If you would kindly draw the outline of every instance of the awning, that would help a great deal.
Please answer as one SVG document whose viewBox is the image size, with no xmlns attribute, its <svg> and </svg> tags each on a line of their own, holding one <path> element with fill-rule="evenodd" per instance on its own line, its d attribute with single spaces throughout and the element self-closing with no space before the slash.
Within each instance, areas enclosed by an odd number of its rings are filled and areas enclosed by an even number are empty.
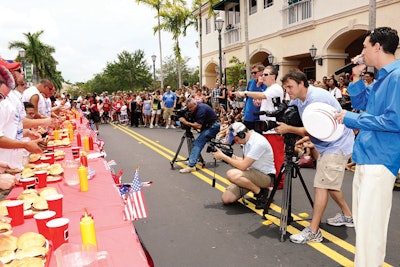
<svg viewBox="0 0 400 267">
<path fill-rule="evenodd" d="M 239 0 L 224 0 L 216 4 L 211 8 L 214 10 L 220 10 L 224 11 L 225 9 L 226 2 L 227 3 L 239 3 Z"/>
</svg>

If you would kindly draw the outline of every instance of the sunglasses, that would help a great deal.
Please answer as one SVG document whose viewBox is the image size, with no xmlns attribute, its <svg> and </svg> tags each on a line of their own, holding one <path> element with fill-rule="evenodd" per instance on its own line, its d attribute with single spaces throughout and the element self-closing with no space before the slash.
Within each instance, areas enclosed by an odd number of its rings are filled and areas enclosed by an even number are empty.
<svg viewBox="0 0 400 267">
<path fill-rule="evenodd" d="M 270 75 L 274 75 L 271 73 L 263 73 L 263 76 L 266 77 Z"/>
<path fill-rule="evenodd" d="M 254 75 L 258 73 L 258 71 L 255 71 L 250 73 L 253 75 Z"/>
</svg>

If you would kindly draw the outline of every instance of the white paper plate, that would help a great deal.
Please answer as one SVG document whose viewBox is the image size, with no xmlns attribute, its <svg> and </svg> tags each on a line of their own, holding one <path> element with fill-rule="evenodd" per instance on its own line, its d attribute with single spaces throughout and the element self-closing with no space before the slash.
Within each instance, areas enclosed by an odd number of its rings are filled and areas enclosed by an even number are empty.
<svg viewBox="0 0 400 267">
<path fill-rule="evenodd" d="M 334 115 L 336 111 L 334 107 L 325 103 L 316 102 L 307 106 L 304 111 L 302 117 L 303 124 L 308 133 L 312 136 L 322 141 L 334 141 L 338 139 L 342 134 L 344 129 L 344 125 L 337 122 Z"/>
</svg>

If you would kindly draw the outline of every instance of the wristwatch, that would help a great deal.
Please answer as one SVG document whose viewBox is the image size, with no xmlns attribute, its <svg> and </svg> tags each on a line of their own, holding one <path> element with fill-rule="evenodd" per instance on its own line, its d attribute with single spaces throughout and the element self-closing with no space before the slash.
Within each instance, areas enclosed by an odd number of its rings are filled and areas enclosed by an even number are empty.
<svg viewBox="0 0 400 267">
<path fill-rule="evenodd" d="M 245 97 L 247 97 L 247 91 L 244 92 Z"/>
</svg>

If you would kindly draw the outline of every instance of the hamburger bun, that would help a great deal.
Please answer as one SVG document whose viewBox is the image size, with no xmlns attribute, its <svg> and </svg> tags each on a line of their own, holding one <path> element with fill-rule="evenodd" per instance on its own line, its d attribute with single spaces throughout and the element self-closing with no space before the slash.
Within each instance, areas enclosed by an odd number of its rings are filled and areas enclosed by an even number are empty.
<svg viewBox="0 0 400 267">
<path fill-rule="evenodd" d="M 0 262 L 4 264 L 8 263 L 14 260 L 15 258 L 15 252 L 12 250 L 3 250 L 1 251 L 0 252 Z"/>
<path fill-rule="evenodd" d="M 38 161 L 41 157 L 41 154 L 30 154 L 29 157 L 29 162 L 32 162 L 30 163 Z"/>
<path fill-rule="evenodd" d="M 15 259 L 20 259 L 34 257 L 45 256 L 48 251 L 48 248 L 44 247 L 33 246 L 35 247 L 31 247 L 20 250 L 17 251 L 15 255 Z"/>
<path fill-rule="evenodd" d="M 0 221 L 0 235 L 11 235 L 13 231 L 11 229 L 11 224 L 9 223 L 4 222 Z M 4 249 L 1 246 L 0 245 L 0 251 Z"/>
<path fill-rule="evenodd" d="M 30 258 L 25 258 L 17 260 L 17 259 L 13 261 L 9 264 L 7 264 L 3 267 L 43 267 L 44 265 L 43 259 L 36 257 L 28 257 Z"/>
<path fill-rule="evenodd" d="M 10 202 L 12 200 L 4 200 L 0 201 L 0 216 L 6 216 L 8 215 L 8 211 L 6 205 L 6 203 Z"/>
<path fill-rule="evenodd" d="M 36 210 L 41 211 L 46 210 L 48 209 L 48 205 L 46 200 L 45 198 L 41 196 L 34 200 L 33 204 L 32 205 L 33 209 Z"/>
<path fill-rule="evenodd" d="M 19 237 L 17 241 L 17 248 L 23 250 L 32 247 L 38 246 L 39 247 L 44 247 L 46 242 L 46 240 L 44 236 L 40 234 L 33 232 L 26 232 Z"/>
<path fill-rule="evenodd" d="M 18 238 L 12 235 L 8 236 L 2 236 L 0 239 L 0 246 L 1 250 L 8 250 L 15 251 L 17 248 L 17 242 Z"/>
<path fill-rule="evenodd" d="M 40 196 L 44 198 L 48 197 L 46 196 L 57 195 L 58 193 L 56 189 L 57 188 L 51 187 L 46 187 L 40 190 Z"/>
</svg>

